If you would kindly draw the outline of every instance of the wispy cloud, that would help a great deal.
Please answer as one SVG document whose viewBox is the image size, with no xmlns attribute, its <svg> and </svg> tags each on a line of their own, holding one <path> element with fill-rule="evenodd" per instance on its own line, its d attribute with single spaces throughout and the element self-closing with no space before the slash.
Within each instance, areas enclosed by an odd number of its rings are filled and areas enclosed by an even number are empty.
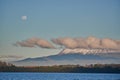
<svg viewBox="0 0 120 80">
<path fill-rule="evenodd" d="M 1 55 L 0 58 L 24 58 L 22 56 L 10 55 Z"/>
<path fill-rule="evenodd" d="M 13 55 L 0 55 L 0 60 L 2 61 L 9 62 L 19 60 L 24 59 L 24 57 L 23 56 Z"/>
<path fill-rule="evenodd" d="M 33 47 L 38 46 L 42 48 L 51 48 L 49 49 L 55 48 L 51 43 L 46 40 L 38 38 L 32 38 L 25 40 L 16 42 L 14 45 L 16 46 L 27 47 Z"/>
</svg>

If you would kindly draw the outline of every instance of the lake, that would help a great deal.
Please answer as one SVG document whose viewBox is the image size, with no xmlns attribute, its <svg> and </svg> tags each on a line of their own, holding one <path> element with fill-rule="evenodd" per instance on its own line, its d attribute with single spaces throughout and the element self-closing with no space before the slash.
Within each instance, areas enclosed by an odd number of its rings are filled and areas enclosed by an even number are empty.
<svg viewBox="0 0 120 80">
<path fill-rule="evenodd" d="M 0 73 L 0 80 L 120 80 L 120 74 L 106 74 L 92 73 Z"/>
</svg>

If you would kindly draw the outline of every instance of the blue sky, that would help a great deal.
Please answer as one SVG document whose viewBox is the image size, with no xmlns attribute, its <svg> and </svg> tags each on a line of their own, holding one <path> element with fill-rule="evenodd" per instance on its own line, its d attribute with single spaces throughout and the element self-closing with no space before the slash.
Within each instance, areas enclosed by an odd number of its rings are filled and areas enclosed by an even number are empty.
<svg viewBox="0 0 120 80">
<path fill-rule="evenodd" d="M 57 54 L 60 50 L 55 50 L 37 48 L 32 48 L 16 47 L 11 44 L 15 43 L 17 41 L 24 40 L 28 38 L 35 37 L 37 37 L 49 40 L 52 38 L 63 37 L 80 37 L 95 36 L 99 38 L 109 37 L 110 38 L 116 39 L 120 39 L 120 1 L 118 0 L 0 0 L 0 55 L 18 55 L 28 57 L 44 56 L 53 54 Z M 23 16 L 27 16 L 27 20 L 22 20 L 21 17 Z"/>
</svg>

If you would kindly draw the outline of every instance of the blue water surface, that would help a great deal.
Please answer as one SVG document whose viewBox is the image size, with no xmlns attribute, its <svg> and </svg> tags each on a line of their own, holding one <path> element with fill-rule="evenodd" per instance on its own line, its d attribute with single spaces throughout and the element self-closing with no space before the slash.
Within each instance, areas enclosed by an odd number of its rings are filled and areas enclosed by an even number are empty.
<svg viewBox="0 0 120 80">
<path fill-rule="evenodd" d="M 0 73 L 0 80 L 120 80 L 120 74 L 105 74 L 91 73 Z"/>
</svg>

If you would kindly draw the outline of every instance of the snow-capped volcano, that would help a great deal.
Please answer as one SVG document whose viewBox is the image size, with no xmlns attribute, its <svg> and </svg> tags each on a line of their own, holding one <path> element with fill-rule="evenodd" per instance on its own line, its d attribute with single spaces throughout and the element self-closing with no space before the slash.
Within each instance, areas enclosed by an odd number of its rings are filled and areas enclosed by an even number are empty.
<svg viewBox="0 0 120 80">
<path fill-rule="evenodd" d="M 87 48 L 89 49 L 83 48 L 79 48 L 75 49 L 66 49 L 62 50 L 59 54 L 68 54 L 73 53 L 71 54 L 75 53 L 88 54 L 93 54 L 106 53 L 115 53 L 120 52 L 120 50 L 116 50 L 108 49 L 93 49 Z"/>
<path fill-rule="evenodd" d="M 12 62 L 14 64 L 20 66 L 24 66 L 22 65 L 26 66 L 39 65 L 43 66 L 44 65 L 59 65 L 70 64 L 74 65 L 73 64 L 75 65 L 77 64 L 84 65 L 88 64 L 103 63 L 108 63 L 106 64 L 110 63 L 108 64 L 115 63 L 120 63 L 120 51 L 116 50 L 106 49 L 88 49 L 82 48 L 78 48 L 76 49 L 66 49 L 62 50 L 59 54 L 46 56 L 33 58 L 27 58 L 25 59 Z"/>
</svg>

